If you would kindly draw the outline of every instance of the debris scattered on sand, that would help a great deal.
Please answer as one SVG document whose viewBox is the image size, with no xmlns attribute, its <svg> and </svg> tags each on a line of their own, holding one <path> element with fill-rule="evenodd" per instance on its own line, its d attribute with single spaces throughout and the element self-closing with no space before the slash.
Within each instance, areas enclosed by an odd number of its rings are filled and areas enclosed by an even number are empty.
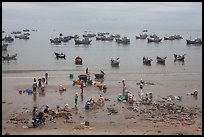
<svg viewBox="0 0 204 137">
<path fill-rule="evenodd" d="M 109 107 L 107 108 L 109 113 L 107 114 L 109 115 L 118 113 L 118 111 L 116 109 L 112 107 Z"/>
<path fill-rule="evenodd" d="M 89 127 L 90 125 L 91 124 L 87 121 L 86 121 L 84 122 L 83 122 L 73 127 L 73 129 L 80 130 L 88 129 L 93 130 L 94 128 L 93 127 Z"/>
</svg>

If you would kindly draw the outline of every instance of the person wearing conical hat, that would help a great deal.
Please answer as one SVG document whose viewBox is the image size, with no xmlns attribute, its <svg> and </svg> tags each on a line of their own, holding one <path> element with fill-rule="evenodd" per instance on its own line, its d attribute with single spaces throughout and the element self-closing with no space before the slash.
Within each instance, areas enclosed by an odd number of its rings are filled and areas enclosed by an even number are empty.
<svg viewBox="0 0 204 137">
<path fill-rule="evenodd" d="M 69 112 L 69 105 L 67 104 L 65 104 L 64 111 Z"/>
</svg>

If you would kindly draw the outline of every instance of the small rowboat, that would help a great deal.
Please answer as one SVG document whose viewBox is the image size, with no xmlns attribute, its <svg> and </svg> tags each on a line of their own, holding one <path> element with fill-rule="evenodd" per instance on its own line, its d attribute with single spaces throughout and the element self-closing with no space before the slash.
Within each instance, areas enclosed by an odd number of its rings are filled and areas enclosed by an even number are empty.
<svg viewBox="0 0 204 137">
<path fill-rule="evenodd" d="M 175 60 L 184 61 L 185 55 L 187 54 L 180 55 L 174 54 Z"/>
<path fill-rule="evenodd" d="M 105 74 L 101 69 L 100 72 L 101 70 L 101 74 L 95 74 L 95 78 L 98 79 L 103 79 Z"/>
<path fill-rule="evenodd" d="M 55 52 L 56 58 L 64 58 L 65 60 L 65 55 L 66 57 L 65 53 L 59 53 Z"/>
<path fill-rule="evenodd" d="M 118 67 L 119 65 L 119 58 L 115 59 L 111 59 L 111 66 L 114 67 Z"/>
<path fill-rule="evenodd" d="M 78 56 L 75 58 L 75 64 L 80 65 L 82 65 L 82 58 Z"/>
<path fill-rule="evenodd" d="M 165 64 L 165 59 L 168 57 L 161 57 L 157 56 L 156 59 L 157 59 L 157 63 L 160 63 Z"/>
<path fill-rule="evenodd" d="M 143 63 L 147 65 L 151 65 L 151 62 L 154 60 L 147 58 L 149 57 L 143 56 Z"/>
<path fill-rule="evenodd" d="M 17 54 L 16 52 L 16 54 L 9 56 L 11 55 L 3 56 L 2 55 L 3 60 L 8 60 L 6 61 L 12 60 L 16 60 Z"/>
</svg>

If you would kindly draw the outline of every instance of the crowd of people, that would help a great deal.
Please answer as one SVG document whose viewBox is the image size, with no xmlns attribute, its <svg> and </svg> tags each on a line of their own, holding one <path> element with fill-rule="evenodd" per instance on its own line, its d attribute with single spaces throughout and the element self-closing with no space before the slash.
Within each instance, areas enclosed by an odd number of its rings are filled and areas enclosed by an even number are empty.
<svg viewBox="0 0 204 137">
<path fill-rule="evenodd" d="M 39 87 L 40 91 L 43 92 L 44 92 L 45 88 L 45 83 L 47 86 L 48 82 L 48 74 L 46 71 L 45 76 L 41 77 L 40 76 L 37 80 L 34 76 L 32 87 L 33 88 L 33 92 L 36 92 L 37 91 L 37 87 Z"/>
<path fill-rule="evenodd" d="M 88 110 L 97 108 L 104 105 L 105 98 L 103 97 L 105 96 L 100 95 L 98 100 L 96 102 L 92 96 L 88 101 L 87 99 L 85 106 L 85 110 Z"/>
<path fill-rule="evenodd" d="M 138 85 L 139 85 L 138 92 L 138 100 L 135 96 L 135 95 L 128 91 L 128 90 L 125 79 L 122 79 L 122 93 L 119 94 L 117 98 L 117 101 L 122 102 L 128 102 L 129 104 L 133 104 L 134 102 L 138 102 L 138 101 L 142 102 L 146 104 L 151 104 L 153 100 L 153 93 L 151 92 L 145 92 L 144 87 L 146 83 L 146 82 L 141 79 L 140 79 L 139 83 L 135 83 Z M 38 79 L 34 78 L 32 87 L 33 89 L 33 93 L 36 93 L 37 91 L 44 92 L 45 90 L 45 85 L 49 84 L 48 83 L 48 73 L 44 73 L 46 74 L 41 78 L 40 76 Z M 105 97 L 100 94 L 98 99 L 96 100 L 92 97 L 88 100 L 85 103 L 84 109 L 87 110 L 91 110 L 103 106 L 105 102 Z M 38 110 L 37 110 L 36 106 L 34 106 L 33 111 L 33 123 L 35 126 L 37 118 L 40 122 L 45 124 L 45 121 L 44 114 L 49 112 L 51 110 L 47 104 L 46 107 L 42 110 L 37 113 Z M 100 91 L 106 92 L 107 88 L 106 84 L 105 84 L 102 82 L 95 82 L 93 87 L 97 87 Z M 55 111 L 59 112 L 70 112 L 70 107 L 68 103 L 67 103 L 62 107 L 61 108 L 58 104 Z M 84 83 L 84 81 L 79 79 L 80 80 L 75 81 L 79 86 L 80 87 L 81 95 L 83 96 L 84 91 L 84 87 L 85 87 L 87 83 Z M 75 108 L 79 107 L 78 106 L 78 92 L 76 92 L 74 96 L 74 100 Z M 188 93 L 186 94 L 188 95 L 192 95 L 197 96 L 198 94 L 197 88 L 194 92 Z M 90 78 L 90 73 L 87 67 L 86 71 L 87 77 L 88 75 L 88 80 L 92 80 Z M 66 91 L 66 87 L 65 89 L 62 85 L 59 85 L 59 91 Z"/>
</svg>

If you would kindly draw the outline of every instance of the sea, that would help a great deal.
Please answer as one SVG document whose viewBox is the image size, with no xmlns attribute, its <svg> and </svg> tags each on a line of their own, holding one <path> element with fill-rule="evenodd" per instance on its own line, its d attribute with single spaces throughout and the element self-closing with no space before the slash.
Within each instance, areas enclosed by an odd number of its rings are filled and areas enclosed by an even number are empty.
<svg viewBox="0 0 204 137">
<path fill-rule="evenodd" d="M 11 55 L 17 53 L 17 59 L 8 62 L 2 60 L 2 100 L 8 102 L 14 102 L 12 103 L 19 107 L 12 107 L 13 112 L 25 105 L 31 106 L 37 102 L 42 105 L 47 103 L 51 106 L 55 106 L 58 104 L 63 105 L 67 102 L 73 106 L 74 106 L 74 95 L 75 91 L 80 92 L 80 87 L 72 87 L 72 81 L 78 79 L 78 75 L 84 74 L 87 67 L 91 73 L 91 79 L 95 82 L 99 82 L 93 75 L 99 73 L 101 69 L 105 74 L 104 79 L 102 81 L 107 85 L 108 89 L 106 93 L 102 93 L 95 87 L 85 87 L 85 100 L 81 106 L 82 109 L 86 100 L 93 96 L 97 99 L 100 93 L 115 101 L 119 93 L 122 93 L 122 87 L 121 80 L 125 79 L 128 91 L 134 93 L 136 98 L 138 95 L 139 87 L 136 83 L 142 79 L 147 82 L 153 83 L 153 85 L 146 85 L 144 88 L 144 92 L 152 92 L 154 100 L 170 95 L 177 96 L 182 96 L 182 100 L 180 103 L 187 106 L 195 106 L 202 107 L 202 45 L 186 45 L 186 39 L 191 39 L 202 38 L 202 30 L 198 31 L 186 30 L 179 31 L 175 30 L 168 31 L 164 30 L 148 30 L 147 35 L 157 34 L 163 40 L 158 43 L 148 43 L 147 40 L 136 39 L 136 35 L 142 34 L 142 30 L 103 30 L 97 29 L 91 30 L 82 30 L 70 31 L 65 29 L 63 30 L 51 29 L 49 30 L 37 29 L 37 31 L 30 31 L 30 39 L 26 40 L 15 39 L 11 44 L 10 42 L 7 51 L 2 51 L 2 56 L 9 54 Z M 48 39 L 58 37 L 61 32 L 64 36 L 77 34 L 81 38 L 85 31 L 89 31 L 90 33 L 107 32 L 111 34 L 120 34 L 122 37 L 126 36 L 130 38 L 130 43 L 125 45 L 116 43 L 116 41 L 100 41 L 93 37 L 90 45 L 76 45 L 73 39 L 68 42 L 57 45 L 51 44 Z M 57 86 L 61 84 L 68 88 L 66 90 L 72 89 L 73 93 L 58 94 L 56 86 L 50 94 L 47 90 L 46 95 L 42 97 L 38 97 L 37 101 L 31 96 L 19 95 L 17 90 L 22 90 L 26 88 L 32 88 L 33 78 L 36 77 L 42 77 L 47 72 L 49 75 L 49 80 L 48 85 L 53 85 Z M 177 34 L 183 36 L 183 39 L 170 41 L 162 38 Z M 185 62 L 174 61 L 174 54 L 185 54 Z M 119 58 L 120 63 L 119 67 L 112 67 L 110 63 L 111 58 Z M 156 60 L 156 56 L 167 57 L 165 65 L 158 64 Z M 57 59 L 54 54 L 54 52 L 64 52 L 66 55 L 66 59 Z M 143 56 L 147 56 L 153 60 L 151 65 L 145 65 L 142 60 Z M 83 65 L 76 65 L 74 61 L 76 56 L 81 56 L 83 59 Z M 198 97 L 187 96 L 187 93 L 195 91 L 193 90 L 198 89 Z M 13 30 L 5 30 L 6 32 L 2 33 L 2 37 L 10 34 Z M 8 108 L 3 106 L 2 112 L 7 115 Z M 73 79 L 68 78 L 70 74 L 74 75 Z"/>
</svg>

